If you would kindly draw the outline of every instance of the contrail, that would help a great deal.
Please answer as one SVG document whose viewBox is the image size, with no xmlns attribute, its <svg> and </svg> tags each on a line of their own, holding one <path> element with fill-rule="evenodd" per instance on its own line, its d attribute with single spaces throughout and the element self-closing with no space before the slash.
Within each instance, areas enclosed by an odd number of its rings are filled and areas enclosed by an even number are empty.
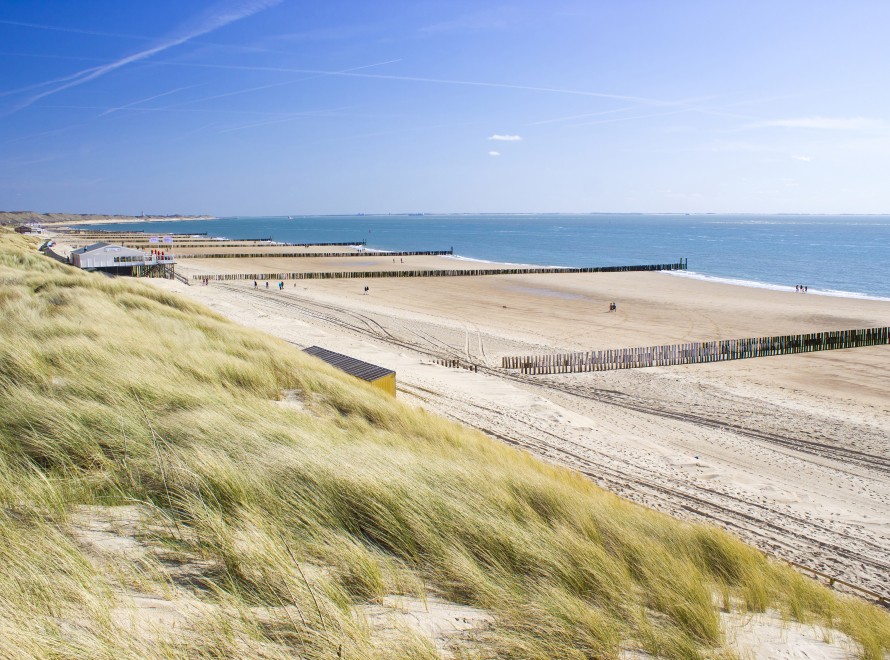
<svg viewBox="0 0 890 660">
<path fill-rule="evenodd" d="M 228 128 L 220 130 L 219 133 L 227 133 L 256 127 L 291 121 L 305 117 L 322 116 L 330 116 L 329 113 L 335 113 L 355 106 L 343 106 L 343 107 L 321 110 L 307 111 L 296 113 L 292 113 L 284 117 L 275 118 L 238 126 Z"/>
<path fill-rule="evenodd" d="M 605 115 L 614 114 L 636 109 L 640 107 L 640 104 L 632 106 L 627 106 L 620 108 L 603 111 L 566 116 L 527 123 L 526 126 L 534 126 L 567 121 Z"/>
<path fill-rule="evenodd" d="M 348 71 L 335 71 L 311 69 L 241 65 L 210 64 L 164 61 L 159 63 L 175 66 L 235 70 L 289 73 L 324 76 L 336 76 L 437 84 L 532 91 L 621 100 L 655 106 L 675 106 L 678 102 L 625 95 L 598 92 L 491 82 L 430 78 L 425 77 L 359 73 Z"/>
<path fill-rule="evenodd" d="M 174 108 L 197 103 L 258 91 L 294 84 L 324 77 L 324 75 L 318 74 L 290 81 L 254 87 L 223 93 L 217 95 L 186 101 L 172 105 L 165 106 L 167 108 Z M 345 73 L 400 62 L 402 59 L 396 59 L 345 69 L 338 73 Z"/>
<path fill-rule="evenodd" d="M 201 86 L 202 85 L 191 85 L 178 88 L 142 99 L 120 106 L 108 109 L 98 115 L 97 118 L 147 102 L 159 98 L 171 95 L 181 91 Z"/>
<path fill-rule="evenodd" d="M 41 99 L 59 92 L 88 82 L 127 65 L 145 59 L 176 46 L 184 44 L 201 35 L 214 31 L 231 23 L 243 19 L 272 6 L 279 4 L 282 0 L 253 0 L 238 8 L 218 13 L 184 35 L 164 41 L 157 45 L 143 50 L 110 63 L 82 71 L 69 77 L 65 83 L 27 99 L 10 112 L 14 112 L 26 108 Z"/>
<path fill-rule="evenodd" d="M 150 41 L 150 37 L 137 35 L 113 33 L 75 28 L 62 26 L 55 26 L 35 23 L 6 20 L 0 20 L 0 24 L 44 30 L 86 35 L 99 36 Z"/>
</svg>

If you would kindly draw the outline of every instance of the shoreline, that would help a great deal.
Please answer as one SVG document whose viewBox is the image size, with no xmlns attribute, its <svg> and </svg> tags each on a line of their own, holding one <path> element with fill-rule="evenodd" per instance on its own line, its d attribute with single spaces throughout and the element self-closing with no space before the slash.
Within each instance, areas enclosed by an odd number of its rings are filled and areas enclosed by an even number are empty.
<svg viewBox="0 0 890 660">
<path fill-rule="evenodd" d="M 691 270 L 684 271 L 664 271 L 664 273 L 673 276 L 749 288 L 761 289 L 799 294 L 792 286 L 760 281 L 711 275 Z M 858 292 L 823 289 L 809 288 L 807 292 L 800 295 L 813 295 L 837 298 L 847 298 L 861 300 L 869 300 L 883 302 L 890 302 L 890 297 L 879 296 Z"/>
<path fill-rule="evenodd" d="M 701 272 L 693 269 L 682 273 L 674 272 L 674 276 L 698 279 L 723 283 L 739 287 L 774 290 L 794 293 L 794 285 L 780 282 Z M 467 256 L 457 253 L 446 257 L 457 262 L 479 263 L 496 268 L 567 268 L 591 266 L 593 264 L 558 265 L 505 261 Z M 809 287 L 809 294 L 834 298 L 846 298 L 883 301 L 890 301 L 890 293 L 885 294 L 845 289 L 837 289 L 815 285 Z M 168 217 L 144 219 L 134 217 L 125 220 L 97 221 L 86 221 L 66 224 L 73 226 L 117 224 L 124 226 L 145 222 L 158 223 L 194 220 L 219 220 L 219 217 Z M 365 247 L 362 251 L 370 256 L 379 251 L 388 251 L 387 249 Z M 207 239 L 232 240 L 240 240 L 214 236 Z M 385 218 L 394 216 L 380 215 L 382 216 L 367 216 Z M 278 272 L 280 268 L 274 268 L 269 272 Z M 486 214 L 490 215 L 518 215 L 516 214 Z M 454 214 L 459 216 L 480 214 Z M 67 223 L 54 225 L 59 228 Z M 276 241 L 272 243 L 282 243 L 288 241 Z M 276 218 L 285 216 L 269 216 Z"/>
</svg>

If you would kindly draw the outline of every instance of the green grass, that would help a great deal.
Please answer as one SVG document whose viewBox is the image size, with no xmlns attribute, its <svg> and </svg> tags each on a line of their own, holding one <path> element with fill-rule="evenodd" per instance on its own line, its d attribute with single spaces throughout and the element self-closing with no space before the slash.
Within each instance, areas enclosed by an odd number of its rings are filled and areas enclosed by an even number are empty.
<svg viewBox="0 0 890 660">
<path fill-rule="evenodd" d="M 197 304 L 139 283 L 83 273 L 40 257 L 25 240 L 0 229 L 0 571 L 0 656 L 162 656 L 437 657 L 429 641 L 409 633 L 387 640 L 375 639 L 355 609 L 390 594 L 434 595 L 489 610 L 495 622 L 468 652 L 483 657 L 548 658 L 617 657 L 620 648 L 637 648 L 666 657 L 711 657 L 724 653 L 718 607 L 720 601 L 754 612 L 776 607 L 790 618 L 832 626 L 856 639 L 863 657 L 880 659 L 890 648 L 890 617 L 873 606 L 835 594 L 714 528 L 683 523 L 620 499 L 570 471 L 549 466 L 458 425 L 397 402 L 266 335 L 236 326 Z M 208 604 L 193 624 L 200 634 L 157 639 L 147 648 L 113 616 L 121 583 L 96 568 L 72 538 L 67 518 L 80 505 L 142 503 L 170 530 L 158 541 L 209 566 L 193 596 Z M 286 389 L 299 391 L 307 410 L 278 403 Z"/>
</svg>

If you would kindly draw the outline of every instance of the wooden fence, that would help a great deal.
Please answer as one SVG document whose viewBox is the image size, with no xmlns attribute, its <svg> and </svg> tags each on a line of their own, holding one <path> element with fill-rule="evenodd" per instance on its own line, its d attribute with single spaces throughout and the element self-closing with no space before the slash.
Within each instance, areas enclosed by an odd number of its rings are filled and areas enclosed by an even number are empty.
<svg viewBox="0 0 890 660">
<path fill-rule="evenodd" d="M 566 268 L 557 267 L 543 268 L 528 267 L 524 268 L 473 269 L 456 269 L 452 270 L 442 269 L 390 271 L 342 271 L 320 272 L 265 273 L 245 274 L 217 274 L 193 275 L 192 280 L 208 279 L 213 281 L 330 279 L 350 279 L 424 277 L 445 277 L 499 275 L 548 274 L 557 273 L 595 273 L 620 272 L 686 270 L 686 260 L 682 259 L 679 263 L 667 264 Z"/>
<path fill-rule="evenodd" d="M 506 356 L 502 358 L 502 368 L 517 369 L 527 375 L 584 372 L 713 362 L 779 355 L 890 344 L 890 327 L 873 328 L 835 331 L 692 343 L 533 356 Z"/>
<path fill-rule="evenodd" d="M 451 358 L 436 358 L 433 363 L 443 366 L 453 368 L 460 368 L 475 372 L 478 372 L 478 365 L 470 362 L 463 361 L 459 359 Z"/>
<path fill-rule="evenodd" d="M 437 251 L 372 251 L 350 252 L 325 252 L 313 253 L 309 252 L 291 253 L 224 253 L 202 254 L 176 254 L 176 260 L 189 259 L 232 258 L 302 258 L 325 257 L 394 257 L 417 256 L 445 256 L 453 254 L 451 250 L 441 250 Z"/>
</svg>

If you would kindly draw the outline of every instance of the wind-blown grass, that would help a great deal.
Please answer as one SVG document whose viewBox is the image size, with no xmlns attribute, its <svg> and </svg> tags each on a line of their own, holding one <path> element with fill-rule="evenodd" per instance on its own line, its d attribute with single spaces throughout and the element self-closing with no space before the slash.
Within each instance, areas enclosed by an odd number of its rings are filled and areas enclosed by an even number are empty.
<svg viewBox="0 0 890 660">
<path fill-rule="evenodd" d="M 168 528 L 165 544 L 211 565 L 192 595 L 212 607 L 194 625 L 201 634 L 154 641 L 152 655 L 232 655 L 324 657 L 437 657 L 429 641 L 410 634 L 380 642 L 356 614 L 356 606 L 393 594 L 435 595 L 490 611 L 495 623 L 472 648 L 481 657 L 552 658 L 616 657 L 620 648 L 636 648 L 667 657 L 712 656 L 723 648 L 718 602 L 757 611 L 775 607 L 793 618 L 826 624 L 853 636 L 865 657 L 880 658 L 890 647 L 890 616 L 864 603 L 839 596 L 712 527 L 685 524 L 622 500 L 572 472 L 547 465 L 469 429 L 403 405 L 268 336 L 235 325 L 197 304 L 139 283 L 83 273 L 40 257 L 23 240 L 4 230 L 0 235 L 0 566 L 0 656 L 127 655 L 144 648 L 112 614 L 119 585 L 98 571 L 67 532 L 66 517 L 79 505 L 143 502 Z M 305 409 L 280 403 L 284 391 L 298 391 Z"/>
</svg>

